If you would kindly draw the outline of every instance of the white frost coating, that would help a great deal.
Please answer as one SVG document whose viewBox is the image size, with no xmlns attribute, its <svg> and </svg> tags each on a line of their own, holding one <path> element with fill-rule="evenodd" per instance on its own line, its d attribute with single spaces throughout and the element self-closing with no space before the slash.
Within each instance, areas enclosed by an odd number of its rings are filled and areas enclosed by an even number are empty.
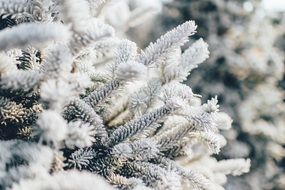
<svg viewBox="0 0 285 190">
<path fill-rule="evenodd" d="M 58 146 L 60 142 L 64 140 L 67 134 L 67 126 L 66 121 L 62 118 L 60 114 L 54 111 L 49 110 L 42 113 L 41 113 L 37 122 L 39 129 L 36 133 L 39 133 L 40 135 L 41 140 L 47 141 L 48 143 L 52 143 L 52 145 L 57 146 Z"/>
<path fill-rule="evenodd" d="M 42 100 L 48 103 L 49 103 L 50 108 L 54 109 L 58 109 L 63 108 L 64 105 L 70 100 L 75 97 L 76 93 L 77 94 L 73 86 L 68 83 L 69 82 L 62 80 L 50 79 L 46 81 L 41 85 L 41 89 L 40 93 Z"/>
<path fill-rule="evenodd" d="M 0 15 L 9 16 L 11 15 L 12 18 L 16 18 L 28 16 L 28 15 L 34 17 L 32 18 L 38 21 L 42 21 L 45 20 L 47 15 L 45 14 L 48 9 L 48 6 L 47 1 L 39 0 L 0 0 Z"/>
<path fill-rule="evenodd" d="M 0 84 L 2 87 L 3 88 L 9 89 L 9 88 L 17 90 L 21 89 L 22 90 L 27 91 L 31 89 L 36 86 L 39 81 L 41 80 L 42 76 L 41 74 L 35 71 L 16 70 L 16 71 L 11 72 L 3 77 L 1 79 Z"/>
<path fill-rule="evenodd" d="M 76 31 L 80 29 L 81 27 L 81 22 L 85 20 L 88 20 L 91 16 L 89 7 L 89 3 L 85 0 L 60 0 L 60 4 L 62 5 L 64 20 L 66 23 L 70 23 L 72 24 L 72 28 L 76 30 Z"/>
<path fill-rule="evenodd" d="M 66 80 L 67 78 L 69 82 L 73 84 L 74 87 L 77 91 L 77 93 L 85 92 L 83 91 L 88 87 L 92 86 L 92 84 L 93 84 L 91 80 L 87 75 L 86 73 L 77 73 L 70 75 L 66 75 Z"/>
<path fill-rule="evenodd" d="M 168 32 L 164 35 L 159 38 L 155 43 L 150 43 L 150 44 L 138 58 L 138 62 L 140 62 L 146 65 L 149 65 L 160 59 L 171 51 L 175 47 L 183 45 L 184 43 L 188 41 L 188 37 L 194 34 L 196 31 L 197 26 L 196 26 L 194 21 L 188 21 L 183 24 Z"/>
<path fill-rule="evenodd" d="M 69 33 L 68 28 L 61 24 L 53 23 L 40 24 L 36 23 L 25 23 L 27 24 L 22 24 L 16 27 L 10 28 L 8 28 L 0 32 L 0 51 L 9 50 L 7 49 L 16 48 L 24 48 L 29 45 L 33 46 L 36 48 L 42 48 L 46 43 L 54 40 L 55 41 L 59 41 L 63 42 L 68 40 L 70 36 L 70 31 Z"/>
<path fill-rule="evenodd" d="M 0 53 L 0 76 L 7 74 L 14 71 L 15 69 L 16 71 L 16 66 L 13 62 L 13 61 L 10 57 L 5 54 Z"/>
<path fill-rule="evenodd" d="M 87 47 L 91 47 L 90 46 L 92 43 L 93 45 L 99 41 L 105 38 L 114 36 L 114 30 L 111 26 L 104 23 L 100 20 L 96 18 L 90 18 L 92 19 L 82 20 L 79 25 L 78 23 L 78 28 L 73 35 L 72 39 L 70 43 L 71 51 L 75 54 L 79 53 L 81 50 Z"/>
<path fill-rule="evenodd" d="M 132 60 L 134 60 L 137 54 L 137 47 L 135 43 L 128 40 L 122 40 L 119 45 L 117 49 L 117 52 L 115 60 L 116 64 L 118 64 L 122 62 L 126 62 Z"/>
<path fill-rule="evenodd" d="M 79 190 L 77 189 L 86 190 L 94 190 L 98 189 L 111 190 L 115 190 L 111 186 L 104 181 L 101 177 L 91 173 L 87 172 L 82 172 L 74 170 L 70 170 L 72 171 L 64 172 L 60 172 L 53 175 L 46 175 L 48 176 L 33 179 L 20 181 L 18 184 L 14 184 L 12 189 L 15 190 L 20 190 L 41 189 L 58 190 L 62 189 L 69 190 Z"/>
<path fill-rule="evenodd" d="M 217 154 L 219 153 L 221 148 L 225 146 L 226 144 L 227 143 L 225 138 L 221 135 L 216 133 L 210 132 L 202 132 L 199 134 L 198 132 L 198 138 L 202 138 L 200 139 L 205 142 L 208 146 L 211 152 Z"/>
<path fill-rule="evenodd" d="M 18 155 L 18 157 L 28 161 L 30 165 L 34 165 L 41 166 L 47 169 L 49 168 L 52 161 L 53 151 L 52 149 L 46 146 L 44 146 L 36 144 L 32 144 L 27 142 L 23 142 L 16 140 L 11 140 L 9 141 L 0 141 L 1 148 L 1 152 L 0 159 L 1 160 L 0 165 L 0 169 L 1 171 L 5 171 L 5 165 L 11 160 L 13 156 Z M 0 177 L 0 184 L 2 179 Z M 24 152 L 21 150 L 25 150 Z"/>
<path fill-rule="evenodd" d="M 170 52 L 169 50 L 169 54 L 166 58 L 164 66 L 162 68 L 162 80 L 167 83 L 167 82 L 174 81 L 178 81 L 180 82 L 187 79 L 187 77 L 191 71 L 193 69 L 197 67 L 201 63 L 205 61 L 209 56 L 208 45 L 201 38 L 194 43 L 181 55 L 181 49 L 174 46 Z"/>
<path fill-rule="evenodd" d="M 174 110 L 181 108 L 185 105 L 185 102 L 179 97 L 173 97 L 171 98 L 167 100 L 166 100 L 165 104 Z"/>
<path fill-rule="evenodd" d="M 213 114 L 215 115 L 214 116 L 213 118 L 218 128 L 222 130 L 226 130 L 230 129 L 233 121 L 228 114 L 227 114 L 223 112 L 217 112 Z"/>
<path fill-rule="evenodd" d="M 146 71 L 147 71 L 146 67 L 144 65 L 137 62 L 131 61 L 123 63 L 120 64 L 116 73 L 116 76 L 118 80 L 122 80 L 123 81 L 137 79 L 142 77 L 146 75 Z"/>
<path fill-rule="evenodd" d="M 109 37 L 114 36 L 115 32 L 113 28 L 109 25 L 96 18 L 92 18 L 88 20 L 85 20 L 81 21 L 80 26 L 83 29 L 79 30 L 84 32 L 82 33 L 86 33 L 85 34 L 90 36 L 92 40 L 93 39 L 99 39 L 103 37 Z"/>
<path fill-rule="evenodd" d="M 106 1 L 107 0 L 87 0 L 94 10 L 95 9 L 96 9 L 103 5 Z"/>
<path fill-rule="evenodd" d="M 235 176 L 237 176 L 241 175 L 245 173 L 248 173 L 251 165 L 250 163 L 250 159 L 227 159 L 229 160 L 224 160 L 220 161 L 214 166 L 213 171 L 218 173 L 222 173 L 226 175 L 231 174 Z"/>
<path fill-rule="evenodd" d="M 95 138 L 94 137 L 96 133 L 95 128 L 90 125 L 86 123 L 82 123 L 81 121 L 77 121 L 75 122 L 70 122 L 68 125 L 68 132 L 66 140 L 65 138 L 65 143 L 67 147 L 72 148 L 76 147 L 80 148 L 89 147 L 95 142 Z"/>
<path fill-rule="evenodd" d="M 188 86 L 184 84 L 179 83 L 179 82 L 174 81 L 169 83 L 165 85 L 164 85 L 161 91 L 161 97 L 164 101 L 172 97 L 178 97 L 187 102 L 189 102 L 193 99 L 194 95 L 191 88 Z"/>
<path fill-rule="evenodd" d="M 165 60 L 165 63 L 160 65 L 161 69 L 161 76 L 163 83 L 168 83 L 172 81 L 182 81 L 186 79 L 188 74 L 189 73 L 185 72 L 185 68 L 180 68 L 179 66 L 181 58 L 181 48 L 174 48 Z"/>
<path fill-rule="evenodd" d="M 202 105 L 203 110 L 206 112 L 210 113 L 214 112 L 218 112 L 219 110 L 219 108 L 217 96 L 216 96 L 210 100 L 207 100 L 207 103 Z"/>
<path fill-rule="evenodd" d="M 50 48 L 45 50 L 43 53 L 43 62 L 40 68 L 41 71 L 46 74 L 56 76 L 60 75 L 61 72 L 66 72 L 66 73 L 70 72 L 72 68 L 72 64 L 73 58 L 67 46 L 61 44 L 58 44 L 54 45 Z"/>
<path fill-rule="evenodd" d="M 187 69 L 189 73 L 192 69 L 193 69 L 197 67 L 198 65 L 199 64 L 205 61 L 209 56 L 208 44 L 204 42 L 202 38 L 201 38 L 191 45 L 182 55 L 181 59 L 181 63 L 182 68 Z"/>
<path fill-rule="evenodd" d="M 109 69 L 111 73 L 110 73 L 113 78 L 114 76 L 116 71 L 117 71 L 119 64 L 131 61 L 134 61 L 136 56 L 137 56 L 137 47 L 135 43 L 128 40 L 122 40 L 119 44 L 117 48 L 116 49 L 114 62 L 113 62 L 109 65 Z"/>
<path fill-rule="evenodd" d="M 171 190 L 176 190 L 183 189 L 181 182 L 181 178 L 177 173 L 173 172 L 167 172 L 167 174 L 166 175 L 162 177 L 161 182 L 158 182 L 157 186 L 156 188 L 160 190 L 166 189 Z"/>
</svg>

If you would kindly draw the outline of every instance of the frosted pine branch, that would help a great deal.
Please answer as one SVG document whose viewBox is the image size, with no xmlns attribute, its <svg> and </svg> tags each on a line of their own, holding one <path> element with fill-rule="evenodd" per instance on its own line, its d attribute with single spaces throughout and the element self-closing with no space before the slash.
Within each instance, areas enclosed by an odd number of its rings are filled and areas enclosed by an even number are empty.
<svg viewBox="0 0 285 190">
<path fill-rule="evenodd" d="M 118 127 L 119 128 L 115 130 L 110 137 L 110 140 L 109 140 L 111 144 L 116 144 L 130 137 L 138 132 L 143 130 L 149 126 L 154 122 L 171 113 L 175 107 L 172 107 L 172 105 L 166 105 L 148 114 L 143 115 L 141 118 L 131 121 L 122 126 Z"/>
<path fill-rule="evenodd" d="M 221 151 L 219 150 L 226 145 L 226 140 L 222 135 L 216 134 L 212 132 L 197 132 L 195 133 L 190 133 L 189 137 L 191 138 L 195 138 L 199 141 L 201 141 L 205 143 L 208 147 L 211 153 L 213 153 L 217 154 Z"/>
<path fill-rule="evenodd" d="M 65 145 L 69 148 L 75 148 L 73 147 L 83 148 L 92 146 L 96 141 L 95 137 L 96 135 L 96 128 L 87 123 L 85 123 L 81 121 L 75 121 L 77 122 L 72 122 L 68 123 L 68 126 L 67 137 L 65 140 Z"/>
<path fill-rule="evenodd" d="M 53 40 L 56 41 L 67 41 L 70 37 L 70 32 L 69 32 L 67 27 L 63 26 L 62 24 L 52 23 L 43 24 L 35 23 L 29 23 L 25 24 L 22 24 L 18 26 L 8 29 L 6 29 L 0 32 L 0 42 L 1 40 L 0 50 L 7 50 L 13 48 L 23 48 L 28 46 L 29 45 L 40 48 L 45 46 L 43 45 Z M 53 29 L 51 30 L 48 29 Z"/>
<path fill-rule="evenodd" d="M 177 182 L 177 179 L 179 182 L 179 178 L 177 174 L 168 171 L 162 168 L 156 166 L 156 165 L 144 162 L 135 162 L 127 165 L 125 169 L 129 174 L 129 175 L 134 177 L 141 178 L 146 184 L 151 186 L 153 187 L 157 186 L 161 188 L 162 189 L 170 189 L 181 188 Z"/>
<path fill-rule="evenodd" d="M 138 79 L 143 78 L 141 77 L 145 76 L 147 68 L 142 64 L 137 62 L 131 61 L 128 62 L 125 62 L 120 64 L 118 67 L 118 69 L 115 74 L 117 79 L 121 81 L 126 81 Z"/>
<path fill-rule="evenodd" d="M 35 130 L 35 134 L 33 135 L 39 135 L 40 137 L 40 141 L 43 141 L 53 146 L 58 147 L 59 147 L 62 142 L 66 137 L 67 133 L 67 124 L 65 120 L 56 112 L 52 111 L 46 111 L 42 113 L 41 113 L 37 122 L 37 124 L 39 128 Z"/>
<path fill-rule="evenodd" d="M 138 62 L 140 62 L 146 65 L 149 65 L 157 61 L 162 58 L 174 48 L 181 46 L 188 41 L 188 37 L 194 34 L 196 30 L 197 26 L 196 26 L 194 21 L 188 21 L 167 33 L 159 38 L 155 43 L 151 43 L 138 58 Z"/>
<path fill-rule="evenodd" d="M 123 40 L 119 45 L 117 49 L 118 49 L 117 54 L 115 60 L 115 64 L 119 64 L 121 63 L 130 61 L 135 59 L 137 55 L 137 47 L 135 43 L 127 40 Z"/>
<path fill-rule="evenodd" d="M 110 95 L 113 91 L 118 89 L 122 84 L 124 82 L 129 80 L 133 80 L 140 77 L 141 76 L 146 72 L 146 68 L 141 64 L 134 62 L 127 63 L 123 63 L 119 65 L 118 71 L 116 73 L 116 79 L 112 80 L 99 89 L 92 92 L 91 94 L 84 98 L 85 102 L 93 107 L 94 107 L 103 100 Z"/>
<path fill-rule="evenodd" d="M 180 64 L 182 68 L 183 68 L 189 72 L 193 69 L 197 67 L 198 67 L 199 64 L 203 62 L 208 58 L 210 53 L 208 49 L 208 44 L 203 41 L 203 39 L 199 39 L 194 43 L 182 54 L 181 58 L 181 62 Z"/>
<path fill-rule="evenodd" d="M 82 22 L 91 18 L 88 2 L 84 0 L 59 0 L 60 5 L 62 10 L 61 10 L 63 14 L 63 21 L 66 23 L 71 24 L 72 28 L 76 31 L 81 30 Z"/>
<path fill-rule="evenodd" d="M 92 92 L 91 93 L 91 94 L 84 98 L 84 101 L 89 105 L 93 107 L 94 107 L 99 103 L 105 99 L 107 97 L 115 90 L 119 88 L 120 84 L 121 83 L 117 80 L 113 80 L 111 81 L 99 89 Z"/>
<path fill-rule="evenodd" d="M 32 17 L 35 20 L 40 21 L 44 20 L 45 16 L 44 14 L 46 10 L 46 8 L 42 2 L 38 0 L 1 0 L 0 3 L 0 15 L 4 15 L 7 16 L 11 15 L 13 19 L 15 17 L 28 16 Z"/>
<path fill-rule="evenodd" d="M 130 101 L 129 105 L 129 109 L 133 112 L 134 112 L 135 116 L 139 116 L 145 113 L 150 106 L 151 108 L 151 105 L 155 99 L 158 95 L 161 89 L 161 85 L 160 81 L 156 80 L 151 80 L 143 87 L 138 91 L 133 94 Z"/>
<path fill-rule="evenodd" d="M 163 80 L 166 84 L 172 81 L 182 81 L 186 80 L 189 73 L 201 63 L 205 61 L 209 56 L 208 45 L 201 38 L 194 43 L 181 55 L 181 50 L 179 49 L 175 49 L 169 56 L 164 66 L 162 76 L 163 74 Z"/>
<path fill-rule="evenodd" d="M 98 19 L 94 18 L 92 18 L 88 20 L 83 20 L 87 23 L 83 23 L 79 31 L 74 31 L 72 38 L 70 42 L 70 47 L 73 54 L 77 54 L 83 49 L 91 45 L 91 44 L 108 37 L 112 37 L 114 35 L 114 31 L 112 27 L 102 22 Z"/>
<path fill-rule="evenodd" d="M 145 140 L 140 140 L 130 143 L 121 143 L 115 146 L 114 147 L 112 154 L 114 154 L 114 156 L 121 156 L 129 159 L 133 159 L 139 161 L 149 160 L 158 156 L 159 154 L 159 146 L 153 141 L 149 139 L 143 139 Z"/>
<path fill-rule="evenodd" d="M 52 48 L 54 49 L 50 49 L 43 53 L 45 53 L 45 54 L 43 58 L 43 62 L 40 68 L 40 69 L 44 74 L 49 75 L 54 75 L 54 78 L 62 72 L 70 72 L 72 64 L 73 59 L 71 54 L 66 46 L 62 45 L 58 45 L 54 47 Z"/>
<path fill-rule="evenodd" d="M 147 187 L 144 186 L 142 181 L 136 178 L 127 178 L 123 176 L 117 174 L 111 173 L 107 178 L 107 179 L 111 184 L 120 189 L 139 189 L 141 185 L 143 187 L 141 188 L 146 188 L 146 190 L 147 190 Z"/>
<path fill-rule="evenodd" d="M 244 173 L 248 173 L 250 168 L 250 159 L 229 159 L 231 160 L 227 160 L 219 161 L 214 168 L 215 171 L 222 173 L 226 175 L 230 174 L 235 175 L 235 176 L 240 175 Z"/>
<path fill-rule="evenodd" d="M 84 149 L 82 148 L 72 153 L 68 161 L 68 166 L 72 168 L 79 168 L 77 169 L 81 170 L 85 168 L 90 164 L 90 160 L 94 157 L 95 152 L 91 149 Z"/>
<path fill-rule="evenodd" d="M 0 84 L 1 88 L 5 90 L 17 91 L 24 92 L 28 92 L 30 91 L 37 86 L 42 79 L 43 75 L 40 73 L 32 71 L 15 71 L 17 72 L 13 72 L 8 75 L 5 76 L 1 79 Z"/>
<path fill-rule="evenodd" d="M 186 170 L 184 169 L 180 166 L 175 163 L 171 160 L 166 158 L 158 157 L 160 158 L 155 159 L 155 163 L 156 162 L 160 164 L 164 167 L 166 168 L 170 168 L 180 174 L 181 174 L 184 179 L 188 180 L 189 183 L 191 188 L 196 188 L 200 190 L 213 190 L 217 189 L 215 187 L 210 180 L 209 180 L 204 176 L 198 172 L 197 172 L 190 170 Z"/>
</svg>

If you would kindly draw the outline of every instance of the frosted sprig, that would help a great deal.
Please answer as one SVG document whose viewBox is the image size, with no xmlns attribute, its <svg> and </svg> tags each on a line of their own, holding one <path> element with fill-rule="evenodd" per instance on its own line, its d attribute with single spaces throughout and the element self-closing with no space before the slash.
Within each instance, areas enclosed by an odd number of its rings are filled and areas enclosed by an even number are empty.
<svg viewBox="0 0 285 190">
<path fill-rule="evenodd" d="M 68 123 L 68 127 L 67 138 L 65 139 L 65 143 L 68 148 L 72 148 L 76 147 L 81 148 L 88 147 L 92 146 L 95 141 L 96 141 L 95 137 L 96 131 L 94 127 L 90 126 L 90 124 L 86 123 L 81 122 L 83 121 L 74 121 L 76 122 L 72 122 Z"/>
<path fill-rule="evenodd" d="M 176 107 L 172 107 L 174 106 L 170 104 L 162 107 L 148 114 L 143 115 L 142 117 L 125 124 L 117 128 L 110 137 L 110 140 L 109 140 L 111 144 L 116 144 L 123 141 L 124 140 L 128 137 L 130 137 L 140 131 L 141 131 L 152 124 L 154 122 L 171 113 Z"/>
<path fill-rule="evenodd" d="M 228 174 L 237 175 L 241 175 L 241 174 L 249 172 L 250 166 L 250 159 L 236 159 L 232 160 L 227 160 L 219 161 L 215 167 L 214 170 L 216 171 L 227 175 Z"/>
<path fill-rule="evenodd" d="M 66 138 L 67 132 L 67 124 L 65 120 L 56 112 L 52 111 L 46 111 L 40 114 L 37 124 L 39 127 L 40 128 L 36 129 L 36 133 L 35 135 L 39 134 L 41 139 L 41 141 L 46 141 L 46 142 L 58 147 L 62 141 Z"/>
<path fill-rule="evenodd" d="M 151 43 L 138 58 L 138 62 L 140 62 L 146 65 L 149 65 L 157 61 L 167 54 L 172 51 L 174 47 L 181 46 L 188 41 L 188 37 L 194 34 L 196 31 L 197 26 L 196 26 L 194 21 L 188 21 L 167 33 L 159 38 L 155 43 Z"/>
<path fill-rule="evenodd" d="M 85 168 L 90 164 L 90 160 L 94 157 L 95 152 L 91 149 L 80 149 L 72 153 L 68 161 L 68 166 L 72 168 L 78 168 L 80 170 L 84 168 L 85 166 Z"/>
<path fill-rule="evenodd" d="M 0 3 L 0 14 L 3 15 L 3 14 L 6 16 L 12 16 L 12 18 L 19 17 L 28 16 L 33 18 L 34 20 L 39 21 L 43 21 L 45 18 L 45 11 L 47 11 L 47 8 L 43 2 L 38 0 L 1 0 Z"/>
<path fill-rule="evenodd" d="M 197 67 L 198 67 L 199 64 L 203 62 L 208 58 L 210 53 L 208 49 L 208 44 L 201 39 L 199 39 L 194 43 L 182 54 L 180 63 L 181 67 L 188 71 L 189 72 L 193 69 Z"/>
<path fill-rule="evenodd" d="M 48 23 L 44 24 L 34 23 L 26 23 L 15 27 L 6 29 L 0 32 L 0 39 L 1 41 L 0 50 L 7 50 L 13 48 L 23 48 L 29 46 L 27 45 L 31 45 L 38 48 L 42 48 L 46 43 L 52 41 L 52 40 L 57 41 L 66 41 L 70 38 L 70 34 L 67 28 L 60 24 L 56 23 Z M 48 29 L 53 28 L 53 31 Z"/>
</svg>

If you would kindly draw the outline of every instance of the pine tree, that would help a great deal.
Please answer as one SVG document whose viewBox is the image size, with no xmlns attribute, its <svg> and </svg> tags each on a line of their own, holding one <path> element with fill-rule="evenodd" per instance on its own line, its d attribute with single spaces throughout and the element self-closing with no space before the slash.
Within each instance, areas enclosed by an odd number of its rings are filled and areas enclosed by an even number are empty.
<svg viewBox="0 0 285 190">
<path fill-rule="evenodd" d="M 201 97 L 193 93 L 190 87 L 182 83 L 193 69 L 209 57 L 208 46 L 201 38 L 182 52 L 180 47 L 187 43 L 190 36 L 195 35 L 197 26 L 194 21 L 187 21 L 166 33 L 143 50 L 139 50 L 134 42 L 116 37 L 113 28 L 94 15 L 94 10 L 104 6 L 105 1 L 69 0 L 1 0 L 0 5 L 2 23 L 8 22 L 0 33 L 1 50 L 0 71 L 0 120 L 0 189 L 112 189 L 116 188 L 121 189 L 222 189 L 227 175 L 240 175 L 249 171 L 250 159 L 217 160 L 215 156 L 227 142 L 220 131 L 230 129 L 232 120 L 226 113 L 220 112 L 217 97 L 213 97 L 205 103 L 201 103 Z"/>
</svg>

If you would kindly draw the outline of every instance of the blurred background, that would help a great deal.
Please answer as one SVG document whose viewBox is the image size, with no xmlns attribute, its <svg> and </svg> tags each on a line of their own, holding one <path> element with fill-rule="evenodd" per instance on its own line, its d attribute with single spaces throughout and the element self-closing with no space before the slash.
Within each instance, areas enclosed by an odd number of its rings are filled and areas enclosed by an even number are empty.
<svg viewBox="0 0 285 190">
<path fill-rule="evenodd" d="M 285 36 L 285 0 L 161 0 L 109 0 L 109 4 L 101 10 L 103 19 L 116 28 L 120 36 L 125 36 L 139 44 L 143 48 L 169 30 L 188 20 L 195 20 L 198 26 L 198 31 L 190 43 L 202 37 L 208 43 L 211 54 L 208 60 L 193 71 L 185 83 L 189 85 L 195 93 L 203 95 L 203 101 L 218 95 L 221 110 L 226 112 L 233 118 L 233 128 L 225 134 L 228 140 L 228 144 L 216 158 L 231 158 L 250 157 L 252 162 L 251 172 L 244 176 L 229 178 L 225 185 L 226 189 L 260 190 L 285 189 L 285 104 L 284 91 L 285 87 L 284 64 Z"/>
</svg>

